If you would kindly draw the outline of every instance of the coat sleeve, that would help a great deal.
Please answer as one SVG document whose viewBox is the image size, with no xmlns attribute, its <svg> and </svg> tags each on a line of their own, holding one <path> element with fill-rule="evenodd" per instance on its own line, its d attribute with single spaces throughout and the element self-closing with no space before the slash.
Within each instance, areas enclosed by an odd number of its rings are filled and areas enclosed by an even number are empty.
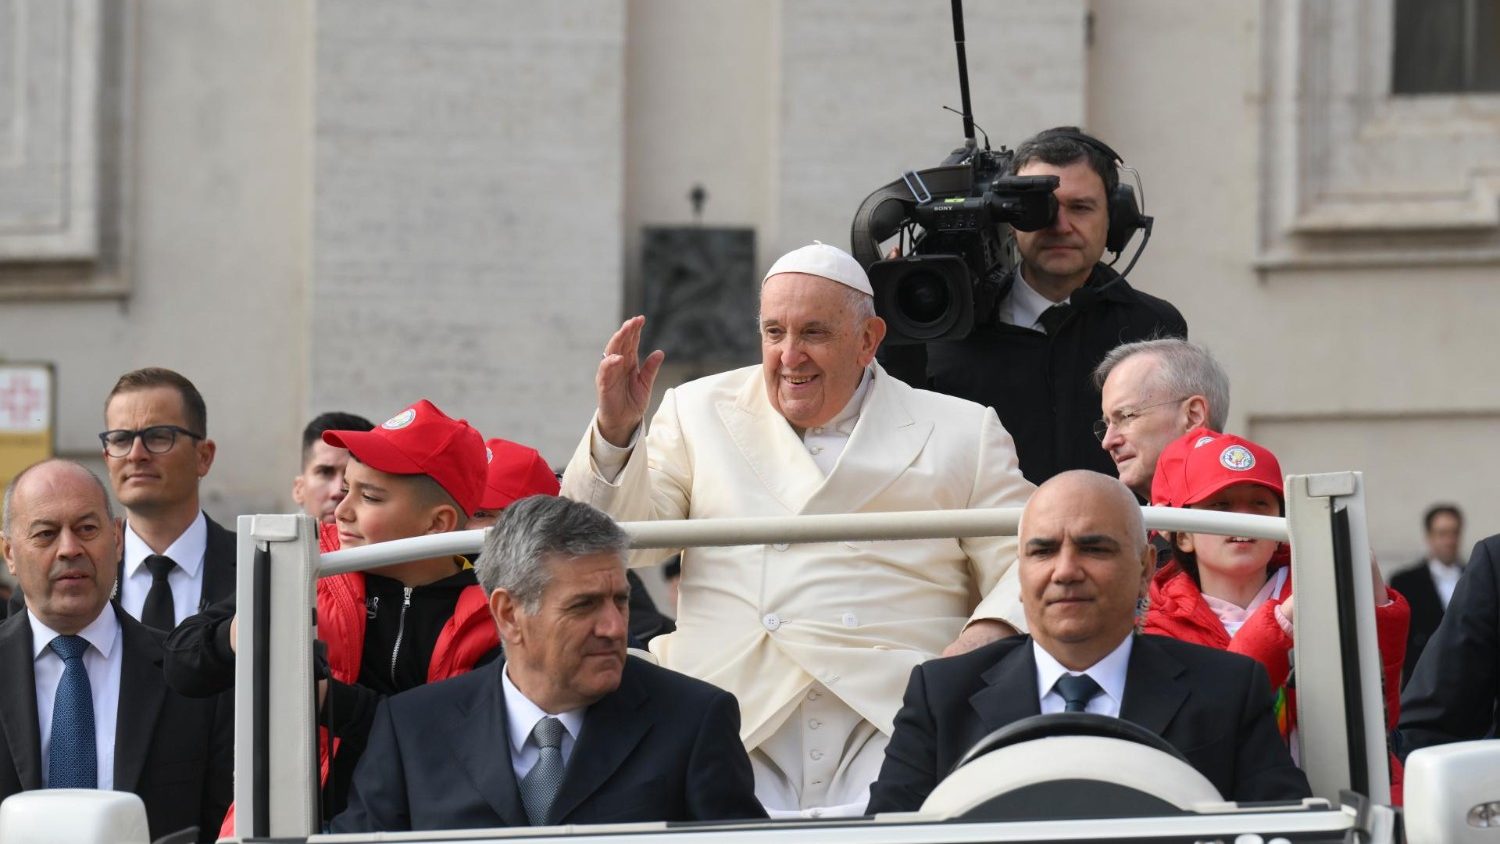
<svg viewBox="0 0 1500 844">
<path fill-rule="evenodd" d="M 1280 602 L 1267 601 L 1251 615 L 1240 629 L 1230 640 L 1229 651 L 1251 657 L 1265 667 L 1271 687 L 1279 687 L 1285 685 L 1291 670 L 1290 654 L 1293 647 L 1293 639 L 1285 633 L 1275 615 L 1275 608 Z"/>
<path fill-rule="evenodd" d="M 367 747 L 356 768 L 347 806 L 331 823 L 331 832 L 407 831 L 411 829 L 410 811 L 407 802 L 408 790 L 405 781 L 405 769 L 398 737 L 387 701 L 383 701 L 376 711 Z"/>
<path fill-rule="evenodd" d="M 1021 632 L 1027 632 L 1024 612 L 1021 606 L 1016 566 L 1017 541 L 1015 536 L 1000 537 L 974 537 L 961 540 L 961 544 L 968 558 L 974 585 L 981 599 L 970 620 L 993 619 L 1005 621 Z M 1035 488 L 1021 475 L 1013 441 L 993 409 L 985 408 L 979 438 L 979 453 L 968 507 L 973 508 L 1023 507 Z"/>
<path fill-rule="evenodd" d="M 1409 604 L 1399 592 L 1387 586 L 1388 604 L 1376 608 L 1375 613 L 1378 647 L 1382 665 L 1382 675 L 1383 697 L 1387 731 L 1396 729 L 1400 711 L 1400 688 L 1404 666 L 1411 612 Z"/>
<path fill-rule="evenodd" d="M 640 435 L 624 467 L 613 481 L 604 478 L 592 457 L 592 443 L 598 432 L 596 419 L 591 422 L 565 470 L 560 495 L 595 506 L 618 521 L 638 521 L 686 518 L 689 512 L 692 478 L 692 461 L 683 437 L 678 414 L 675 390 L 668 390 L 650 423 L 649 432 Z M 628 564 L 633 567 L 652 565 L 676 552 L 672 549 L 643 549 L 631 553 Z"/>
<path fill-rule="evenodd" d="M 918 810 L 940 780 L 937 770 L 936 724 L 928 701 L 922 666 L 918 665 L 912 670 L 901 708 L 894 721 L 894 727 L 877 781 L 871 785 L 867 814 Z"/>
<path fill-rule="evenodd" d="M 1262 801 L 1297 800 L 1311 796 L 1311 789 L 1305 775 L 1294 763 L 1277 729 L 1273 708 L 1273 699 L 1265 671 L 1253 666 L 1247 666 L 1247 695 L 1239 718 L 1235 768 L 1235 784 L 1226 798 L 1235 801 Z"/>
<path fill-rule="evenodd" d="M 739 737 L 740 720 L 738 703 L 732 694 L 721 691 L 715 694 L 707 707 L 689 757 L 686 775 L 686 808 L 691 819 L 700 821 L 717 820 L 762 819 L 768 816 L 754 793 L 754 777 L 748 756 Z"/>
<path fill-rule="evenodd" d="M 1478 542 L 1441 622 L 1423 650 L 1400 701 L 1400 756 L 1411 750 L 1444 743 L 1484 737 L 1492 727 L 1500 684 L 1497 680 L 1497 668 L 1500 664 L 1500 594 L 1497 590 L 1497 566 L 1500 562 L 1500 534 Z"/>
<path fill-rule="evenodd" d="M 227 691 L 233 687 L 235 676 L 235 655 L 229 644 L 229 630 L 236 612 L 236 597 L 232 594 L 209 606 L 202 612 L 187 618 L 169 633 L 164 643 L 163 671 L 168 686 L 178 693 L 188 697 L 210 697 Z"/>
</svg>

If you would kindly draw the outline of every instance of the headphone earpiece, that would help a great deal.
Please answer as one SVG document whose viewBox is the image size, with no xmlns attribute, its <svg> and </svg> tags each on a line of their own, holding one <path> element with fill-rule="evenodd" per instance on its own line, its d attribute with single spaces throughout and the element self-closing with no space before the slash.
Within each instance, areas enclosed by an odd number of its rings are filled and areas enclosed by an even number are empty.
<svg viewBox="0 0 1500 844">
<path fill-rule="evenodd" d="M 1117 185 L 1107 198 L 1107 207 L 1109 224 L 1106 239 L 1106 249 L 1116 255 L 1120 254 L 1136 232 L 1148 228 L 1151 219 L 1142 214 L 1134 187 L 1119 180 Z M 1042 137 L 1060 137 L 1070 139 L 1095 149 L 1117 165 L 1124 165 L 1123 159 L 1107 144 L 1081 132 L 1067 131 L 1046 132 Z"/>
</svg>

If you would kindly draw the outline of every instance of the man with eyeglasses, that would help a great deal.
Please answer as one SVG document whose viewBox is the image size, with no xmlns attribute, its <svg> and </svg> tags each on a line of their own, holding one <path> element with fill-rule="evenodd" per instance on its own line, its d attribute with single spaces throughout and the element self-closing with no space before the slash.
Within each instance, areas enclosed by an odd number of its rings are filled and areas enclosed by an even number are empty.
<svg viewBox="0 0 1500 844">
<path fill-rule="evenodd" d="M 1121 481 L 1143 501 L 1149 501 L 1158 459 L 1165 446 L 1197 426 L 1223 432 L 1229 407 L 1229 382 L 1226 374 L 1206 348 L 1179 338 L 1164 338 L 1121 344 L 1108 353 L 1094 371 L 1094 382 L 1101 393 L 1102 418 L 1093 425 L 1103 451 L 1111 458 Z"/>
<path fill-rule="evenodd" d="M 121 608 L 146 625 L 168 631 L 209 604 L 231 594 L 235 588 L 235 535 L 208 518 L 200 509 L 199 484 L 212 466 L 217 446 L 206 435 L 206 407 L 201 394 L 189 379 L 172 370 L 152 367 L 122 374 L 105 400 L 105 428 L 100 437 L 113 493 L 126 511 L 122 566 L 117 592 Z"/>
</svg>

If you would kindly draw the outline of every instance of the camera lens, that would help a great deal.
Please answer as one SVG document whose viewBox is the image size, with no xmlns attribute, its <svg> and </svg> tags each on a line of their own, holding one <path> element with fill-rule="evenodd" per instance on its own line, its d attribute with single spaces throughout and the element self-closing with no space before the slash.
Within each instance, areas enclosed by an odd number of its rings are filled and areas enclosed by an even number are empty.
<svg viewBox="0 0 1500 844">
<path fill-rule="evenodd" d="M 942 319 L 951 306 L 947 281 L 941 274 L 930 272 L 915 272 L 902 279 L 896 292 L 896 302 L 901 316 L 919 325 L 929 325 Z"/>
</svg>

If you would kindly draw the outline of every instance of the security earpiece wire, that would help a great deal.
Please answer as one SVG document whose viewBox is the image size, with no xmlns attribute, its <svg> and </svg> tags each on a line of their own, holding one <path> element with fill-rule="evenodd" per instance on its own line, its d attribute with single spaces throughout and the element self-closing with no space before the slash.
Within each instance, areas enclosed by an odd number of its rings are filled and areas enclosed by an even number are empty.
<svg viewBox="0 0 1500 844">
<path fill-rule="evenodd" d="M 1129 173 L 1135 183 L 1140 212 L 1139 217 L 1142 223 L 1142 239 L 1125 270 L 1119 273 L 1117 278 L 1122 280 L 1126 278 L 1136 264 L 1150 238 L 1154 222 L 1154 218 L 1145 214 L 1146 204 L 1143 181 L 1137 169 L 1124 164 L 1122 160 L 1116 158 L 1118 170 Z M 1118 261 L 1121 254 L 1117 253 L 1114 259 L 1107 265 L 1112 268 Z M 1113 281 L 1104 285 L 1101 289 L 1108 287 Z"/>
</svg>

